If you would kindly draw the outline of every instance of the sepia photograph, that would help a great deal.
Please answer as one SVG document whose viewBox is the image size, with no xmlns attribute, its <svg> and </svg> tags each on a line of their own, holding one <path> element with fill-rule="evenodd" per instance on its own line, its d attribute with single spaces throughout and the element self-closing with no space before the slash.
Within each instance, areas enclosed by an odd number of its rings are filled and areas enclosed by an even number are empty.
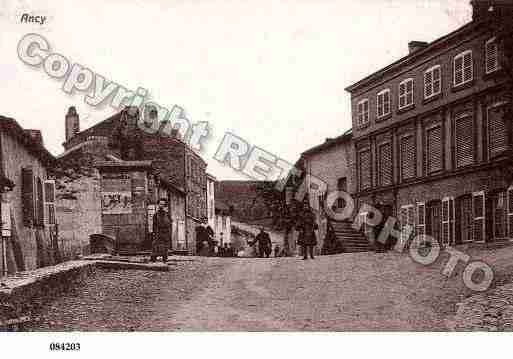
<svg viewBox="0 0 513 359">
<path fill-rule="evenodd" d="M 124 356 L 163 355 L 226 357 L 304 357 L 336 355 L 361 356 L 426 357 L 431 349 L 454 356 L 504 355 L 513 324 L 513 0 L 0 0 L 0 347 L 5 354 L 51 356 L 55 354 Z"/>
</svg>

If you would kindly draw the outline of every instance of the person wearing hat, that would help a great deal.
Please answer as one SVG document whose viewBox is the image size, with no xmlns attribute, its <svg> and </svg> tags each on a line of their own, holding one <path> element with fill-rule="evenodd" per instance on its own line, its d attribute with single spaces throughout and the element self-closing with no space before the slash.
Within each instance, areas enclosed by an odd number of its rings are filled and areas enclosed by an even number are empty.
<svg viewBox="0 0 513 359">
<path fill-rule="evenodd" d="M 167 263 L 168 251 L 171 247 L 172 225 L 172 221 L 165 209 L 167 205 L 167 199 L 160 199 L 157 212 L 153 215 L 153 238 L 151 260 L 153 262 L 155 262 L 159 256 L 162 256 L 163 262 Z"/>
<path fill-rule="evenodd" d="M 318 226 L 315 220 L 315 216 L 313 212 L 309 206 L 305 207 L 301 216 L 301 221 L 296 228 L 299 232 L 297 243 L 302 247 L 303 259 L 306 260 L 308 259 L 308 253 L 312 259 L 314 259 L 313 250 L 315 245 L 317 245 L 317 236 L 316 231 L 318 230 Z"/>
<path fill-rule="evenodd" d="M 269 234 L 266 232 L 264 227 L 261 227 L 259 232 L 255 239 L 250 245 L 255 245 L 253 244 L 258 243 L 258 254 L 260 258 L 267 257 L 268 259 L 270 255 L 272 250 L 272 243 Z"/>
</svg>

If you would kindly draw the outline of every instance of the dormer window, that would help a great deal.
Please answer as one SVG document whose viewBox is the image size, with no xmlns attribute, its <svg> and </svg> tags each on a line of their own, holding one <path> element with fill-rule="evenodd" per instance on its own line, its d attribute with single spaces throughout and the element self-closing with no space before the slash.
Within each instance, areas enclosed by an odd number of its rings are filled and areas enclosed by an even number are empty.
<svg viewBox="0 0 513 359">
<path fill-rule="evenodd" d="M 390 108 L 391 110 L 390 101 L 390 89 L 386 89 L 381 91 L 377 94 L 377 117 L 380 118 L 390 114 Z"/>
<path fill-rule="evenodd" d="M 414 97 L 413 93 L 414 85 L 414 81 L 412 78 L 408 78 L 400 83 L 399 86 L 399 109 L 402 109 L 407 107 L 411 105 L 413 105 Z"/>
<path fill-rule="evenodd" d="M 455 87 L 471 82 L 473 79 L 473 64 L 472 51 L 468 50 L 454 57 L 454 76 L 453 83 Z"/>
<path fill-rule="evenodd" d="M 363 100 L 359 101 L 357 105 L 357 123 L 358 127 L 364 127 L 368 125 L 370 121 L 369 112 L 369 102 L 368 98 Z"/>
</svg>

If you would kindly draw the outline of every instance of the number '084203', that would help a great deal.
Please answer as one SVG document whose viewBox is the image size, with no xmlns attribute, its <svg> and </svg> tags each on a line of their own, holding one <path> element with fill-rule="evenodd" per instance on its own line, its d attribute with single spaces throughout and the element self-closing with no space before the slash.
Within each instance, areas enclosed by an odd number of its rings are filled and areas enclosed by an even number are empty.
<svg viewBox="0 0 513 359">
<path fill-rule="evenodd" d="M 79 351 L 80 349 L 80 343 L 61 343 L 55 342 L 50 344 L 50 351 Z"/>
</svg>

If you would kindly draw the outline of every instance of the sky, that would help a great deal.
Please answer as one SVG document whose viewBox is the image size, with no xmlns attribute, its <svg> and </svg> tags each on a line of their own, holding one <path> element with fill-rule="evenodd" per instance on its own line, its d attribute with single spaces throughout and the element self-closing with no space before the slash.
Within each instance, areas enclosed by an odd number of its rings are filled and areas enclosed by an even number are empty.
<svg viewBox="0 0 513 359">
<path fill-rule="evenodd" d="M 48 40 L 51 50 L 133 91 L 140 87 L 149 90 L 148 99 L 170 109 L 175 105 L 183 107 L 192 122 L 208 121 L 211 126 L 212 137 L 201 154 L 208 164 L 207 171 L 220 179 L 248 179 L 243 175 L 216 161 L 213 157 L 225 133 L 230 132 L 284 160 L 294 163 L 303 151 L 322 142 L 328 137 L 336 137 L 351 127 L 350 97 L 345 88 L 407 54 L 409 40 L 432 41 L 462 26 L 472 18 L 469 0 L 223 0 L 116 0 L 60 1 L 0 0 L 0 115 L 13 117 L 25 128 L 41 129 L 46 147 L 55 155 L 63 153 L 64 117 L 68 107 L 74 105 L 81 117 L 81 129 L 87 128 L 117 112 L 109 106 L 95 107 L 84 103 L 85 91 L 68 95 L 62 91 L 63 81 L 49 77 L 42 68 L 29 67 L 18 58 L 17 47 L 23 36 L 29 33 L 40 34 Z M 21 23 L 23 13 L 47 17 L 45 24 Z"/>
</svg>

